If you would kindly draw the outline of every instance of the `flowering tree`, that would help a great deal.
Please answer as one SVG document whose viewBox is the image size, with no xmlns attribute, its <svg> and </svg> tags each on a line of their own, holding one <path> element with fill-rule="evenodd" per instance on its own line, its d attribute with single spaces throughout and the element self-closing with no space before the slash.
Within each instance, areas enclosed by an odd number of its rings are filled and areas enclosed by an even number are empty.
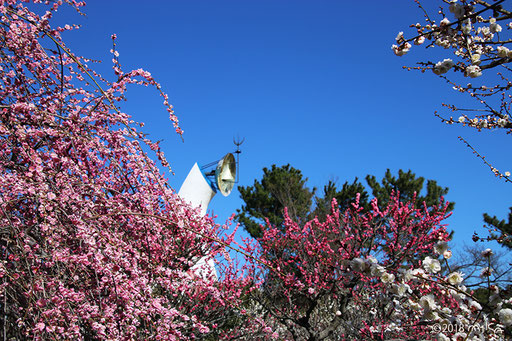
<svg viewBox="0 0 512 341">
<path fill-rule="evenodd" d="M 48 10 L 39 16 L 20 1 L 0 1 L 0 306 L 2 339 L 172 339 L 241 337 L 249 331 L 256 338 L 263 326 L 255 319 L 241 319 L 236 313 L 243 297 L 250 289 L 251 277 L 242 277 L 233 263 L 224 263 L 220 282 L 196 276 L 190 269 L 207 251 L 210 258 L 230 246 L 233 236 L 220 237 L 222 228 L 181 201 L 167 183 L 157 166 L 142 149 L 144 145 L 154 151 L 163 167 L 169 166 L 157 144 L 148 140 L 126 113 L 121 112 L 118 105 L 129 83 L 153 86 L 162 96 L 171 121 L 178 134 L 182 133 L 167 96 L 148 71 L 138 70 L 123 72 L 114 43 L 114 81 L 107 81 L 87 66 L 88 60 L 72 53 L 61 39 L 61 32 L 78 28 L 73 26 L 52 28 L 50 21 L 63 2 L 45 1 Z M 78 12 L 83 3 L 67 0 Z"/>
<path fill-rule="evenodd" d="M 371 203 L 372 209 L 365 213 L 357 200 L 346 212 L 339 212 L 334 201 L 332 213 L 323 223 L 316 219 L 302 225 L 285 216 L 285 230 L 268 224 L 260 241 L 260 260 L 266 264 L 265 269 L 253 262 L 254 276 L 265 280 L 258 291 L 253 291 L 251 295 L 279 337 L 294 340 L 369 339 L 378 340 L 415 338 L 448 340 L 450 336 L 456 339 L 501 339 L 504 326 L 512 323 L 512 311 L 504 306 L 495 286 L 493 294 L 495 299 L 484 308 L 463 284 L 463 274 L 451 270 L 447 261 L 451 256 L 447 244 L 448 234 L 442 222 L 447 216 L 447 203 L 429 208 L 401 202 L 395 194 L 385 207 L 380 207 L 375 199 Z"/>
<path fill-rule="evenodd" d="M 475 243 L 470 245 L 465 245 L 462 251 L 457 254 L 457 259 L 451 265 L 452 270 L 460 271 L 465 273 L 465 282 L 467 287 L 476 288 L 486 287 L 488 282 L 503 288 L 507 288 L 512 282 L 512 269 L 509 264 L 510 262 L 507 256 L 507 251 L 503 250 L 497 250 L 494 252 L 489 252 L 490 249 L 486 247 L 484 243 Z"/>
<path fill-rule="evenodd" d="M 479 306 L 462 284 L 462 275 L 457 272 L 442 273 L 439 257 L 449 258 L 445 242 L 447 234 L 442 222 L 446 215 L 446 206 L 420 209 L 394 198 L 383 208 L 374 200 L 371 211 L 363 214 L 358 203 L 344 213 L 335 210 L 323 223 L 316 219 L 301 226 L 286 217 L 284 230 L 269 226 L 263 237 L 259 257 L 250 241 L 242 251 L 249 261 L 240 268 L 228 259 L 220 264 L 220 281 L 201 277 L 191 270 L 200 257 L 214 257 L 232 247 L 233 235 L 223 236 L 223 228 L 182 202 L 168 185 L 156 164 L 143 150 L 144 145 L 154 151 L 162 167 L 169 167 L 157 143 L 148 140 L 126 113 L 121 112 L 119 105 L 128 84 L 150 85 L 160 92 L 177 134 L 183 134 L 166 96 L 151 74 L 143 70 L 122 71 L 113 35 L 114 81 L 107 81 L 87 66 L 88 60 L 72 53 L 61 39 L 61 32 L 77 28 L 70 26 L 52 28 L 50 21 L 63 2 L 46 1 L 48 9 L 42 16 L 32 12 L 29 5 L 10 0 L 0 2 L 0 223 L 0 330 L 3 339 L 263 339 L 271 337 L 290 339 L 363 338 L 380 339 L 413 335 L 443 337 L 461 332 L 452 330 L 431 332 L 428 327 L 434 322 L 459 323 L 467 327 L 486 320 L 493 330 L 471 331 L 472 335 L 493 336 L 497 328 L 512 324 L 512 313 L 495 287 L 487 307 Z M 83 3 L 67 0 L 68 4 L 79 10 Z"/>
<path fill-rule="evenodd" d="M 438 115 L 442 121 L 451 124 L 458 124 L 479 130 L 490 129 L 506 130 L 507 134 L 512 133 L 512 121 L 510 115 L 511 98 L 508 92 L 512 85 L 509 64 L 512 60 L 511 40 L 512 21 L 512 12 L 506 8 L 504 0 L 495 0 L 491 2 L 480 0 L 440 1 L 446 6 L 441 6 L 438 11 L 439 21 L 421 5 L 420 0 L 414 0 L 424 13 L 425 22 L 410 25 L 416 32 L 407 37 L 401 31 L 396 38 L 396 44 L 391 46 L 397 56 L 404 56 L 414 45 L 423 45 L 429 48 L 442 49 L 451 56 L 440 61 L 436 60 L 420 62 L 418 67 L 406 67 L 410 70 L 415 69 L 425 72 L 431 71 L 452 85 L 454 89 L 473 98 L 478 107 L 472 108 L 462 107 L 450 104 L 442 104 L 456 116 L 443 117 Z M 481 155 L 463 138 L 458 137 L 479 157 L 488 165 L 494 174 L 508 182 L 512 182 L 509 171 L 501 172 Z M 468 79 L 474 83 L 467 83 Z"/>
</svg>

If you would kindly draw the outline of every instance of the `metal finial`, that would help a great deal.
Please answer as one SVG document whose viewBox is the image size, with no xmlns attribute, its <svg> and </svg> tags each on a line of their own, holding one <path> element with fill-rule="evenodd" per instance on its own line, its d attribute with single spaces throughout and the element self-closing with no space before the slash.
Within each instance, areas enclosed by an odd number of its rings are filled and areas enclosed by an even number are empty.
<svg viewBox="0 0 512 341">
<path fill-rule="evenodd" d="M 235 183 L 238 183 L 239 181 L 239 154 L 241 153 L 240 146 L 244 143 L 245 139 L 245 138 L 240 139 L 240 138 L 237 134 L 237 139 L 233 138 L 233 143 L 235 144 L 236 148 L 236 149 L 234 152 L 235 155 L 236 153 L 236 179 Z"/>
<path fill-rule="evenodd" d="M 241 151 L 239 147 L 244 143 L 245 139 L 246 138 L 242 138 L 240 141 L 240 139 L 237 135 L 236 141 L 234 137 L 233 139 L 233 142 L 236 146 L 237 148 L 235 152 L 233 153 L 240 154 L 241 152 Z"/>
</svg>

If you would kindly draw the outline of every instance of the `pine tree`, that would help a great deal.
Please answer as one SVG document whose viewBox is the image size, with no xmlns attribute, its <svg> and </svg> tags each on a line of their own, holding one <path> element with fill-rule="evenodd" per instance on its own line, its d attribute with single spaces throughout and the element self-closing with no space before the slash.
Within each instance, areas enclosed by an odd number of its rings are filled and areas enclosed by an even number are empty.
<svg viewBox="0 0 512 341">
<path fill-rule="evenodd" d="M 266 225 L 266 218 L 273 226 L 282 226 L 284 216 L 284 208 L 287 207 L 289 216 L 299 223 L 317 217 L 321 222 L 332 211 L 332 199 L 336 199 L 338 207 L 342 212 L 354 202 L 358 193 L 360 205 L 365 211 L 370 210 L 370 195 L 367 189 L 356 177 L 353 182 L 346 181 L 339 191 L 334 181 L 330 181 L 323 187 L 323 196 L 315 196 L 316 188 L 310 189 L 306 186 L 307 178 L 303 177 L 301 171 L 288 165 L 278 167 L 272 164 L 271 169 L 264 168 L 262 181 L 255 180 L 253 186 L 238 186 L 241 197 L 245 203 L 237 212 L 236 219 L 254 238 L 259 238 L 262 234 L 261 225 Z M 416 176 L 411 170 L 406 171 L 398 170 L 398 177 L 393 176 L 388 168 L 382 179 L 379 183 L 374 175 L 366 175 L 366 182 L 373 195 L 377 199 L 380 206 L 385 206 L 393 192 L 399 192 L 401 202 L 414 201 L 415 206 L 426 204 L 427 207 L 432 207 L 444 201 L 443 196 L 448 193 L 448 188 L 439 186 L 435 180 L 427 180 L 426 193 L 422 194 L 425 178 Z M 449 203 L 448 211 L 453 210 L 454 203 Z"/>
<path fill-rule="evenodd" d="M 329 181 L 327 185 L 324 186 L 324 190 L 323 197 L 315 197 L 316 207 L 312 214 L 313 217 L 317 217 L 321 221 L 332 211 L 332 200 L 336 199 L 337 204 L 341 211 L 343 211 L 348 208 L 350 204 L 354 202 L 358 193 L 360 194 L 360 203 L 366 210 L 369 209 L 369 195 L 364 186 L 364 185 L 359 182 L 357 176 L 351 184 L 347 180 L 342 186 L 341 190 L 337 190 L 335 182 Z"/>
<path fill-rule="evenodd" d="M 289 216 L 296 221 L 302 222 L 306 221 L 310 214 L 313 198 L 316 188 L 310 189 L 306 186 L 307 178 L 304 178 L 301 171 L 290 166 L 289 164 L 279 167 L 274 164 L 270 169 L 264 167 L 261 181 L 255 180 L 253 186 L 239 186 L 238 189 L 245 204 L 242 208 L 237 210 L 236 218 L 253 237 L 257 238 L 262 236 L 261 224 L 266 226 L 266 218 L 274 227 L 283 225 L 284 209 L 287 208 Z"/>
<path fill-rule="evenodd" d="M 512 237 L 511 239 L 512 231 L 512 207 L 509 208 L 510 211 L 508 215 L 508 222 L 505 221 L 505 219 L 500 220 L 495 216 L 492 217 L 485 212 L 483 215 L 484 222 L 502 232 L 500 236 L 493 234 L 492 237 L 500 242 L 501 244 L 510 249 L 512 249 Z"/>
<path fill-rule="evenodd" d="M 416 174 L 409 170 L 405 173 L 402 169 L 398 171 L 398 178 L 392 175 L 388 168 L 381 182 L 377 182 L 376 177 L 372 175 L 367 175 L 366 178 L 368 185 L 372 190 L 373 195 L 381 205 L 386 204 L 392 191 L 399 192 L 401 202 L 412 202 L 415 196 L 414 205 L 422 205 L 424 201 L 427 207 L 431 207 L 445 201 L 442 199 L 449 191 L 448 187 L 440 187 L 435 180 L 427 180 L 426 195 L 421 195 L 425 179 L 421 177 L 416 178 Z M 453 202 L 449 204 L 448 210 L 451 211 L 455 207 Z"/>
</svg>

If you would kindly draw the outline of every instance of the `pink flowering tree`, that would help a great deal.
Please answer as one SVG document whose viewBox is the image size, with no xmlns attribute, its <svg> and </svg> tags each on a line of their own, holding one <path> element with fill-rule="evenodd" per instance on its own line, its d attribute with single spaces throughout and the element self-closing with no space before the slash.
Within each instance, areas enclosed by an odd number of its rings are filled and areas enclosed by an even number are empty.
<svg viewBox="0 0 512 341">
<path fill-rule="evenodd" d="M 198 275 L 192 267 L 203 256 L 213 257 L 230 247 L 233 237 L 223 235 L 223 228 L 184 203 L 169 186 L 156 164 L 143 149 L 153 151 L 162 167 L 169 167 L 158 144 L 147 139 L 127 113 L 122 112 L 119 105 L 128 84 L 152 85 L 161 95 L 171 121 L 180 137 L 182 132 L 166 95 L 150 73 L 140 69 L 128 72 L 122 70 L 114 44 L 114 80 L 107 81 L 87 66 L 88 60 L 71 52 L 61 38 L 61 32 L 78 28 L 73 26 L 51 27 L 51 19 L 63 1 L 45 1 L 48 9 L 38 16 L 21 1 L 0 1 L 0 315 L 0 339 L 144 339 L 241 338 L 248 333 L 254 338 L 268 331 L 256 317 L 246 318 L 239 313 L 243 298 L 251 288 L 252 278 L 240 276 L 244 268 L 223 262 L 220 281 Z M 67 0 L 78 12 L 83 3 Z"/>
<path fill-rule="evenodd" d="M 503 0 L 486 1 L 482 0 L 439 1 L 437 12 L 425 8 L 419 0 L 415 0 L 424 15 L 424 20 L 410 26 L 412 32 L 400 32 L 395 39 L 396 43 L 391 46 L 397 56 L 404 56 L 416 45 L 422 45 L 429 49 L 438 50 L 430 54 L 436 59 L 418 62 L 418 66 L 405 68 L 409 70 L 415 69 L 424 72 L 432 72 L 447 82 L 457 91 L 466 94 L 473 99 L 473 105 L 465 103 L 460 105 L 443 104 L 448 113 L 444 115 L 436 114 L 442 121 L 451 124 L 458 124 L 478 130 L 505 130 L 509 135 L 512 131 L 512 122 L 510 110 L 511 100 L 509 93 L 512 84 L 509 64 L 512 60 L 512 20 L 511 5 Z M 464 139 L 464 138 L 459 137 L 491 170 L 494 174 L 508 182 L 512 181 L 509 171 L 501 171 L 476 150 Z M 425 1 L 425 6 L 433 3 Z"/>
<path fill-rule="evenodd" d="M 262 279 L 260 289 L 251 292 L 255 310 L 259 310 L 279 338 L 294 340 L 346 340 L 431 339 L 448 340 L 452 337 L 457 340 L 471 339 L 475 337 L 498 340 L 502 336 L 507 317 L 500 321 L 497 313 L 487 314 L 472 294 L 463 284 L 463 274 L 450 270 L 448 260 L 451 256 L 447 243 L 449 236 L 443 221 L 447 216 L 447 203 L 432 207 L 416 207 L 410 203 L 402 203 L 397 196 L 392 196 L 386 207 L 380 207 L 374 198 L 370 212 L 365 213 L 357 201 L 346 212 L 339 212 L 334 201 L 332 213 L 322 223 L 317 218 L 301 226 L 286 215 L 284 229 L 267 224 L 260 242 L 260 260 L 266 267 L 253 262 L 254 277 Z M 508 316 L 509 309 L 500 314 Z"/>
</svg>

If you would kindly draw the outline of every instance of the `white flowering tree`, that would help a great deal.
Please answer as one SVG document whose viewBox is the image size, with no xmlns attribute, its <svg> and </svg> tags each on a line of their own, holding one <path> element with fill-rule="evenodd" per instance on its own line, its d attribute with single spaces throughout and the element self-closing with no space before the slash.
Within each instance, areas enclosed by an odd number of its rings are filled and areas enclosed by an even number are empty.
<svg viewBox="0 0 512 341">
<path fill-rule="evenodd" d="M 473 288 L 477 288 L 486 287 L 488 283 L 505 288 L 512 283 L 512 268 L 509 260 L 507 256 L 507 251 L 503 250 L 497 250 L 491 253 L 484 243 L 475 243 L 473 244 L 464 246 L 463 250 L 457 253 L 456 261 L 451 266 L 452 270 L 465 273 L 465 278 L 466 286 Z"/>
<path fill-rule="evenodd" d="M 396 43 L 392 45 L 393 52 L 398 56 L 403 56 L 415 45 L 420 45 L 437 50 L 443 49 L 448 58 L 442 58 L 419 62 L 417 67 L 406 67 L 410 70 L 415 69 L 423 72 L 431 71 L 451 84 L 455 90 L 468 95 L 474 99 L 475 107 L 469 108 L 448 104 L 442 104 L 451 112 L 445 116 L 437 115 L 443 122 L 450 124 L 459 124 L 479 130 L 496 129 L 506 130 L 507 134 L 512 132 L 511 110 L 512 98 L 508 92 L 512 85 L 510 64 L 512 60 L 512 6 L 503 0 L 486 1 L 482 0 L 441 0 L 438 13 L 429 13 L 419 0 L 415 0 L 424 14 L 424 21 L 410 26 L 414 31 L 407 36 L 401 31 L 396 38 Z M 469 144 L 464 138 L 458 137 L 488 166 L 494 174 L 508 182 L 512 182 L 510 172 L 498 170 Z"/>
<path fill-rule="evenodd" d="M 448 113 L 442 115 L 436 114 L 444 123 L 457 124 L 478 130 L 504 130 L 509 135 L 512 131 L 511 111 L 512 98 L 509 93 L 512 84 L 509 64 L 512 60 L 512 7 L 503 0 L 486 1 L 480 0 L 441 0 L 437 12 L 433 12 L 426 7 L 433 4 L 414 0 L 423 12 L 424 22 L 411 25 L 412 33 L 399 32 L 392 47 L 393 52 L 398 56 L 404 56 L 415 46 L 422 45 L 431 51 L 429 60 L 418 62 L 416 67 L 404 67 L 409 70 L 418 70 L 422 72 L 432 72 L 450 84 L 454 90 L 472 97 L 472 104 L 461 106 L 450 104 L 443 104 Z M 496 320 L 505 327 L 503 337 L 510 337 L 510 325 L 512 325 L 512 313 L 510 297 L 510 281 L 505 278 L 508 273 L 508 269 L 501 271 L 496 264 L 493 252 L 486 248 L 473 258 L 474 262 L 464 267 L 450 266 L 446 260 L 438 264 L 436 258 L 425 258 L 423 264 L 428 273 L 439 273 L 441 267 L 450 273 L 447 278 L 448 283 L 461 289 L 471 299 L 463 304 L 462 311 L 467 310 L 476 322 L 483 315 L 483 329 L 489 330 L 486 326 L 487 321 Z M 463 138 L 459 137 L 491 170 L 496 176 L 512 183 L 509 171 L 500 171 Z M 462 340 L 471 339 L 477 334 L 454 330 L 458 338 L 463 335 Z M 450 321 L 461 321 L 460 317 L 446 311 Z M 462 292 L 449 289 L 447 293 L 454 298 Z M 442 330 L 437 339 L 445 340 L 446 333 Z M 430 306 L 430 300 L 425 298 L 422 303 Z M 486 337 L 493 335 L 499 338 L 498 334 L 488 333 Z M 476 236 L 474 240 L 482 240 Z"/>
</svg>

